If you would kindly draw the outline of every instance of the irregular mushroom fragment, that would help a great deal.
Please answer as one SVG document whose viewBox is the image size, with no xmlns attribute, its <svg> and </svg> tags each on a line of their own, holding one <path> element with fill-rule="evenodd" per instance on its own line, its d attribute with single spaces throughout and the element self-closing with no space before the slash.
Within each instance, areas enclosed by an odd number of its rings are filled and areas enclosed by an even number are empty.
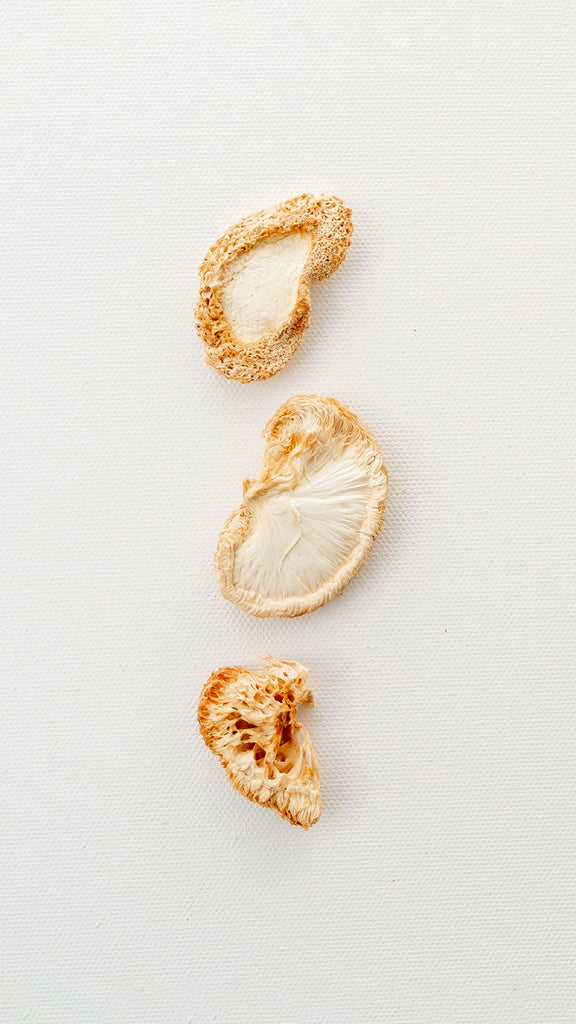
<svg viewBox="0 0 576 1024">
<path fill-rule="evenodd" d="M 310 306 L 309 287 L 311 282 L 330 276 L 344 259 L 353 229 L 349 211 L 336 196 L 314 196 L 305 194 L 249 216 L 228 230 L 209 251 L 199 271 L 200 289 L 196 312 L 196 325 L 205 345 L 206 361 L 224 376 L 244 382 L 266 379 L 281 370 L 296 350 L 309 321 Z"/>
<path fill-rule="evenodd" d="M 201 734 L 209 749 L 219 757 L 232 784 L 242 795 L 274 810 L 291 823 L 307 829 L 319 819 L 321 806 L 317 764 L 309 736 L 296 720 L 296 706 L 300 703 L 313 703 L 312 692 L 304 687 L 309 671 L 298 663 L 278 660 L 268 656 L 262 656 L 267 665 L 264 672 L 256 673 L 241 667 L 223 668 L 212 674 L 201 694 L 198 711 L 198 718 Z"/>
<path fill-rule="evenodd" d="M 244 483 L 243 503 L 226 522 L 217 546 L 215 565 L 223 595 L 251 615 L 293 617 L 316 609 L 340 592 L 360 569 L 382 525 L 387 491 L 387 477 L 379 447 L 369 431 L 352 412 L 335 400 L 312 395 L 292 397 L 276 413 L 263 431 L 267 443 L 261 475 Z"/>
</svg>

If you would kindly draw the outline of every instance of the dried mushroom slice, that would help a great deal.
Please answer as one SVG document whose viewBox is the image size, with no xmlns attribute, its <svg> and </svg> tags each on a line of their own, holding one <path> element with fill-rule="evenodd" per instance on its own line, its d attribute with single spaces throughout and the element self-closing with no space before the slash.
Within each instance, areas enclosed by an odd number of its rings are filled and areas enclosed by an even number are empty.
<svg viewBox="0 0 576 1024">
<path fill-rule="evenodd" d="M 201 694 L 198 711 L 198 718 L 201 734 L 209 749 L 219 757 L 232 784 L 240 793 L 251 800 L 271 808 L 291 823 L 307 829 L 319 819 L 321 802 L 317 764 L 309 736 L 296 720 L 296 706 L 300 703 L 313 703 L 312 692 L 304 686 L 309 671 L 298 663 L 262 656 L 267 665 L 264 672 L 257 673 L 241 667 L 222 668 L 212 674 Z"/>
<path fill-rule="evenodd" d="M 305 394 L 288 400 L 266 425 L 263 436 L 267 442 L 263 468 L 257 479 L 244 481 L 243 503 L 229 518 L 218 541 L 215 564 L 223 596 L 250 614 L 262 617 L 272 616 L 295 617 L 320 607 L 341 591 L 361 567 L 382 525 L 387 491 L 387 477 L 379 447 L 369 431 L 353 413 L 334 399 Z"/>
<path fill-rule="evenodd" d="M 255 213 L 230 228 L 209 251 L 199 271 L 200 289 L 196 312 L 196 325 L 205 345 L 206 361 L 224 376 L 244 382 L 266 379 L 282 369 L 296 350 L 310 319 L 309 286 L 311 282 L 330 276 L 344 259 L 352 232 L 351 213 L 336 196 L 315 196 L 304 194 L 269 209 Z"/>
</svg>

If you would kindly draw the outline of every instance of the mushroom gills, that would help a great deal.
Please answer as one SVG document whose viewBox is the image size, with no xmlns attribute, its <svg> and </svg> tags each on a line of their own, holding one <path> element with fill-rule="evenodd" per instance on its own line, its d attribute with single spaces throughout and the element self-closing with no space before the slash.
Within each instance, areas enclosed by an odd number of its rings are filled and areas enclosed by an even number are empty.
<svg viewBox="0 0 576 1024">
<path fill-rule="evenodd" d="M 251 530 L 237 552 L 235 566 L 236 585 L 271 599 L 284 599 L 293 595 L 313 592 L 348 559 L 356 543 L 364 519 L 369 482 L 366 473 L 352 453 L 344 451 L 338 460 L 328 460 L 325 448 L 319 458 L 312 457 L 294 488 L 285 483 L 246 501 L 253 517 Z"/>
</svg>

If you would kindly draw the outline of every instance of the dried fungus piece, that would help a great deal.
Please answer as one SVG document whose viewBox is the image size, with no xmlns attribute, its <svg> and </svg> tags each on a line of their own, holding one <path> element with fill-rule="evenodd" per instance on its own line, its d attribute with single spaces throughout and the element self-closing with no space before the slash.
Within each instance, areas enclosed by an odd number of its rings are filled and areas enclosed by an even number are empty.
<svg viewBox="0 0 576 1024">
<path fill-rule="evenodd" d="M 266 425 L 263 435 L 267 443 L 263 468 L 258 477 L 244 482 L 243 503 L 229 518 L 219 538 L 214 562 L 223 596 L 250 614 L 261 617 L 273 616 L 294 617 L 319 608 L 342 590 L 360 569 L 383 523 L 387 486 L 387 477 L 379 447 L 369 431 L 353 413 L 335 399 L 305 394 L 288 400 Z"/>
<path fill-rule="evenodd" d="M 264 672 L 259 673 L 240 667 L 222 668 L 212 674 L 201 694 L 198 711 L 198 718 L 201 734 L 209 749 L 219 757 L 233 786 L 248 799 L 271 808 L 291 823 L 307 829 L 319 819 L 321 802 L 317 764 L 309 736 L 296 720 L 296 706 L 300 703 L 313 703 L 312 692 L 304 687 L 309 671 L 298 663 L 262 656 L 267 665 Z"/>
<path fill-rule="evenodd" d="M 312 282 L 330 276 L 344 259 L 352 232 L 351 213 L 336 196 L 315 196 L 304 194 L 269 209 L 252 214 L 229 229 L 209 251 L 199 271 L 200 289 L 196 312 L 196 325 L 205 345 L 206 361 L 224 376 L 244 382 L 266 379 L 281 370 L 295 352 L 309 323 L 310 309 L 309 287 Z"/>
</svg>

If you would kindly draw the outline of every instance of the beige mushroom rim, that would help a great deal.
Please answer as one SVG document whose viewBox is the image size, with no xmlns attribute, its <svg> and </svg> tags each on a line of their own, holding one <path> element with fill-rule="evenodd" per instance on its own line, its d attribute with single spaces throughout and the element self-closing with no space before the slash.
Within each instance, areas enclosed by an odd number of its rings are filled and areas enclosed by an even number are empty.
<svg viewBox="0 0 576 1024">
<path fill-rule="evenodd" d="M 361 568 L 383 522 L 387 489 L 387 476 L 378 445 L 366 426 L 338 400 L 314 395 L 300 395 L 286 401 L 266 425 L 263 435 L 267 443 L 262 471 L 255 479 L 245 481 L 242 505 L 230 516 L 219 538 L 215 558 L 215 568 L 223 596 L 248 613 L 260 617 L 296 617 L 320 607 L 341 591 Z"/>
<path fill-rule="evenodd" d="M 269 209 L 252 214 L 229 229 L 209 251 L 199 270 L 200 286 L 196 314 L 196 326 L 205 346 L 206 361 L 222 375 L 243 382 L 266 379 L 280 371 L 295 352 L 309 323 L 310 309 L 309 285 L 331 275 L 344 259 L 353 230 L 350 211 L 338 197 L 303 194 Z"/>
<path fill-rule="evenodd" d="M 312 692 L 305 687 L 308 670 L 296 662 L 279 660 L 264 654 L 265 671 L 259 673 L 240 667 L 222 668 L 212 674 L 201 694 L 198 711 L 198 719 L 202 737 L 211 751 L 218 756 L 232 785 L 245 797 L 272 809 L 292 824 L 307 829 L 319 819 L 321 808 L 318 768 L 309 735 L 296 720 L 296 706 L 301 703 L 313 703 Z"/>
</svg>

